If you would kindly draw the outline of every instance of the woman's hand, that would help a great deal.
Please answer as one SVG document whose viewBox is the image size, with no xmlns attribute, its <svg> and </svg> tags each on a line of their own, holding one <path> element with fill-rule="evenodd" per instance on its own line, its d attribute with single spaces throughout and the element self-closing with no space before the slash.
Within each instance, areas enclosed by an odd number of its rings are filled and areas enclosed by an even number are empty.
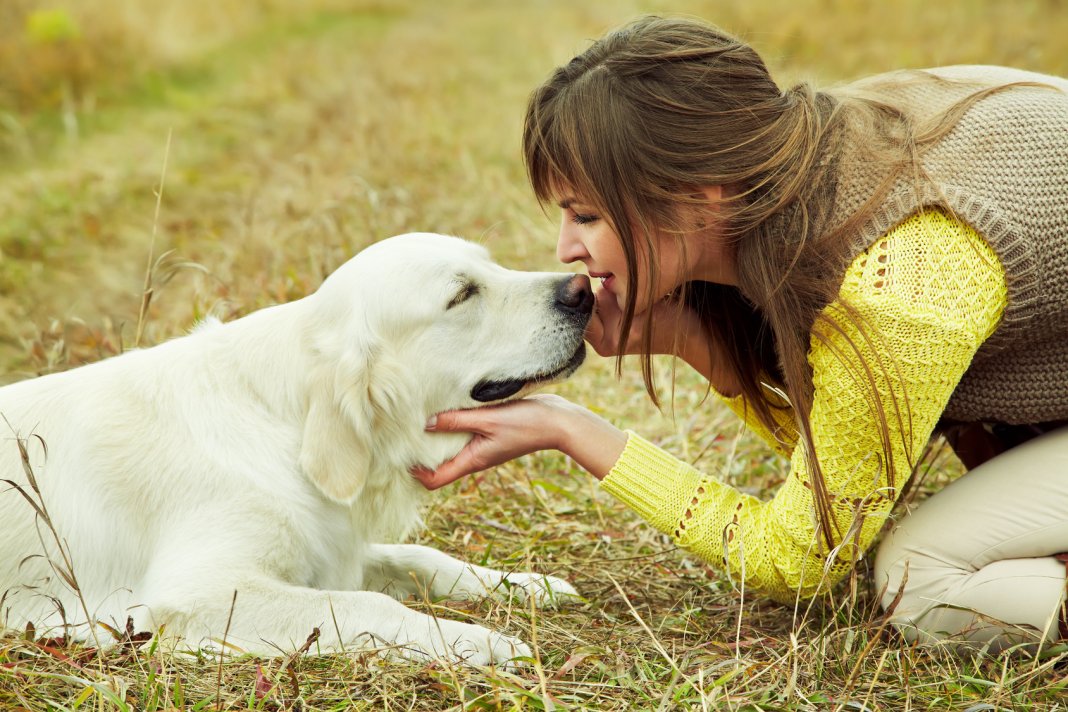
<svg viewBox="0 0 1068 712">
<path fill-rule="evenodd" d="M 444 412 L 437 415 L 432 425 L 428 424 L 428 432 L 470 432 L 474 436 L 457 455 L 433 471 L 423 468 L 415 468 L 412 473 L 427 489 L 437 489 L 467 475 L 487 469 L 526 454 L 551 449 L 563 451 L 600 480 L 611 469 L 626 444 L 626 434 L 590 411 L 555 395 L 540 394 L 498 406 Z"/>
</svg>

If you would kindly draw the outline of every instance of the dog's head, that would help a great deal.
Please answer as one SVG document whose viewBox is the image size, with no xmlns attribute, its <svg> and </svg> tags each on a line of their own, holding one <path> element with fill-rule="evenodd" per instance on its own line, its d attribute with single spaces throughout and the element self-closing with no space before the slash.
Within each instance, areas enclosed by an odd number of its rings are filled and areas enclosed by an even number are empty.
<svg viewBox="0 0 1068 712">
<path fill-rule="evenodd" d="M 371 470 L 406 468 L 417 464 L 434 467 L 455 454 L 468 437 L 424 434 L 425 419 L 442 410 L 480 406 L 520 397 L 543 385 L 571 376 L 586 356 L 583 334 L 594 305 L 588 278 L 579 275 L 512 271 L 495 264 L 481 246 L 453 237 L 418 232 L 391 238 L 368 247 L 332 274 L 308 302 L 314 313 L 308 325 L 316 365 L 310 377 L 308 415 L 301 457 L 302 467 L 326 495 L 339 502 L 353 502 Z"/>
</svg>

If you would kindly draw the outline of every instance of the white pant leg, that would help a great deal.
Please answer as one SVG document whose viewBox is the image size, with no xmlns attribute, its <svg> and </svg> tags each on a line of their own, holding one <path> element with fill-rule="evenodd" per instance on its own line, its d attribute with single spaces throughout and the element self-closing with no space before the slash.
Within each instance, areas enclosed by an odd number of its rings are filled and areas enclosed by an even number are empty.
<svg viewBox="0 0 1068 712">
<path fill-rule="evenodd" d="M 1052 555 L 1068 551 L 1068 426 L 1026 442 L 975 468 L 918 506 L 916 511 L 903 518 L 881 544 L 876 559 L 876 585 L 880 591 L 885 586 L 882 603 L 885 608 L 894 600 L 908 571 L 903 593 L 890 620 L 911 641 L 933 642 L 948 639 L 999 650 L 1020 642 L 1055 641 L 1066 590 L 1066 567 Z"/>
</svg>

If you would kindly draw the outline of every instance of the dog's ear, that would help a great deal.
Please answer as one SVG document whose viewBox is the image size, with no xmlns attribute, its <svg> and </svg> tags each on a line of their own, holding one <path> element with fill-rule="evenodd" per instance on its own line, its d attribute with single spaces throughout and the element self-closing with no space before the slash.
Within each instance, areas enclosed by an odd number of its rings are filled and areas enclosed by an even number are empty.
<svg viewBox="0 0 1068 712">
<path fill-rule="evenodd" d="M 308 402 L 299 463 L 305 474 L 325 496 L 337 503 L 349 505 L 358 497 L 365 483 L 371 463 L 372 428 L 374 415 L 368 397 L 370 359 L 366 353 L 349 352 L 335 365 L 322 364 L 309 373 Z"/>
</svg>

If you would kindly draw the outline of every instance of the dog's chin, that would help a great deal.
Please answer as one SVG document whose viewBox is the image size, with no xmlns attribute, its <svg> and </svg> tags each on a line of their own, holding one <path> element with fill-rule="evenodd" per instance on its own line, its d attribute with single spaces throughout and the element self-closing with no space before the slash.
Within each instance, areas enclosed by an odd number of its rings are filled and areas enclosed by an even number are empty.
<svg viewBox="0 0 1068 712">
<path fill-rule="evenodd" d="M 502 402 L 523 396 L 545 385 L 563 380 L 570 376 L 584 361 L 586 354 L 585 341 L 580 341 L 576 350 L 566 361 L 537 374 L 507 379 L 485 379 L 477 383 L 472 389 L 470 395 L 472 399 L 479 403 L 490 404 Z"/>
</svg>

